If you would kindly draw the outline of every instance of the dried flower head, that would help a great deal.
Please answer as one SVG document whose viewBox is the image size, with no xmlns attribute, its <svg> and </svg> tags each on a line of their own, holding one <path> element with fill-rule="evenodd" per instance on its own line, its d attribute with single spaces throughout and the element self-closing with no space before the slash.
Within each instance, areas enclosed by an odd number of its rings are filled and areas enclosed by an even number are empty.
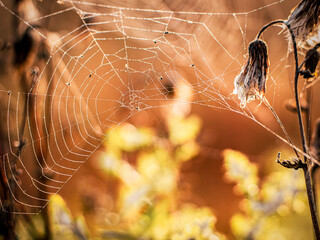
<svg viewBox="0 0 320 240">
<path fill-rule="evenodd" d="M 236 77 L 234 82 L 235 88 L 233 93 L 238 95 L 238 97 L 241 102 L 241 107 L 245 107 L 246 103 L 257 98 L 258 95 L 263 96 L 265 92 L 265 84 L 267 77 L 269 62 L 268 60 L 267 47 L 266 43 L 260 39 L 254 41 L 249 44 L 249 57 L 240 74 Z"/>
<path fill-rule="evenodd" d="M 287 21 L 289 24 L 297 40 L 298 44 L 301 44 L 301 42 L 305 41 L 309 33 L 311 33 L 315 28 L 315 27 L 319 21 L 320 7 L 320 1 L 318 0 L 302 0 L 293 10 Z"/>
<path fill-rule="evenodd" d="M 302 74 L 304 78 L 310 78 L 314 77 L 313 73 L 314 74 L 320 58 L 320 55 L 318 51 L 314 48 L 307 50 L 305 57 L 305 62 L 304 67 L 305 65 L 305 70 L 301 71 L 301 76 Z"/>
</svg>

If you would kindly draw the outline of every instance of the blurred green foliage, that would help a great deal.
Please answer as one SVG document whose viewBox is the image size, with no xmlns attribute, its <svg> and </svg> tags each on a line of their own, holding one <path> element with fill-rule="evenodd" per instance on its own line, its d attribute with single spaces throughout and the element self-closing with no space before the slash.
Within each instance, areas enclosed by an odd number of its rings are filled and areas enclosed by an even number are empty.
<svg viewBox="0 0 320 240">
<path fill-rule="evenodd" d="M 101 235 L 106 239 L 153 239 L 157 240 L 169 239 L 178 240 L 193 239 L 206 240 L 225 239 L 222 235 L 216 232 L 214 226 L 216 219 L 208 208 L 200 208 L 187 204 L 178 205 L 178 190 L 179 174 L 182 163 L 191 159 L 199 153 L 200 148 L 196 142 L 196 138 L 201 128 L 201 121 L 197 116 L 193 115 L 187 117 L 167 116 L 167 132 L 165 136 L 159 136 L 154 129 L 146 128 L 138 128 L 128 123 L 110 131 L 109 137 L 105 143 L 106 151 L 100 159 L 101 168 L 107 176 L 111 174 L 121 182 L 117 201 L 118 211 L 122 224 L 118 230 L 103 230 Z M 135 153 L 134 163 L 128 164 L 125 155 Z"/>
<path fill-rule="evenodd" d="M 167 132 L 159 134 L 155 129 L 144 127 L 136 127 L 129 123 L 125 123 L 109 131 L 107 139 L 104 143 L 104 149 L 98 158 L 97 169 L 107 182 L 111 179 L 116 185 L 116 193 L 111 201 L 102 191 L 92 197 L 100 203 L 96 211 L 90 211 L 95 202 L 86 202 L 88 211 L 74 218 L 63 199 L 58 195 L 50 196 L 50 201 L 48 207 L 49 221 L 53 239 L 97 239 L 120 240 L 220 240 L 227 239 L 224 235 L 216 231 L 215 224 L 217 220 L 209 208 L 201 207 L 186 203 L 179 202 L 179 176 L 183 163 L 198 155 L 200 148 L 196 140 L 201 127 L 201 121 L 196 115 L 187 117 L 167 116 Z M 228 150 L 223 151 L 225 175 L 227 180 L 235 184 L 234 190 L 236 194 L 243 197 L 240 206 L 241 212 L 234 214 L 230 222 L 231 232 L 228 234 L 236 239 L 255 239 L 259 240 L 270 239 L 280 240 L 291 239 L 312 239 L 313 235 L 309 214 L 303 178 L 301 171 L 288 170 L 281 167 L 271 171 L 269 175 L 261 179 L 258 174 L 258 166 L 249 161 L 248 157 L 238 151 Z M 24 218 L 19 218 L 17 229 L 19 239 L 42 239 L 45 234 L 45 224 L 41 214 Z M 86 225 L 94 226 L 95 231 L 91 232 Z M 85 218 L 88 214 L 92 216 L 91 220 Z M 299 232 L 292 230 L 299 228 Z M 96 186 L 87 186 L 92 189 Z M 93 191 L 86 194 L 94 194 Z"/>
<path fill-rule="evenodd" d="M 259 178 L 256 164 L 251 163 L 247 157 L 239 152 L 231 150 L 225 150 L 223 154 L 225 163 L 226 176 L 228 180 L 236 183 L 235 191 L 244 197 L 241 203 L 241 208 L 242 212 L 234 215 L 231 220 L 231 226 L 232 232 L 236 239 L 252 239 L 263 240 L 272 239 L 276 240 L 297 239 L 313 239 L 313 234 L 312 225 L 309 212 L 302 171 L 298 171 L 281 167 L 274 170 L 262 182 Z"/>
<path fill-rule="evenodd" d="M 64 200 L 58 195 L 52 196 L 49 205 L 50 223 L 53 234 L 53 239 L 123 239 L 163 240 L 167 239 L 178 240 L 196 239 L 201 240 L 214 240 L 225 239 L 223 235 L 215 230 L 216 219 L 209 208 L 201 208 L 187 203 L 179 204 L 179 193 L 178 189 L 179 175 L 182 164 L 196 156 L 201 151 L 196 139 L 201 127 L 201 120 L 196 116 L 183 117 L 169 114 L 166 118 L 167 133 L 161 134 L 154 129 L 143 127 L 136 127 L 129 123 L 125 123 L 109 131 L 107 139 L 104 143 L 104 150 L 98 159 L 97 169 L 101 172 L 106 181 L 112 179 L 117 182 L 117 193 L 113 200 L 114 207 L 98 208 L 98 212 L 93 211 L 93 221 L 97 231 L 93 234 L 89 234 L 83 215 L 73 218 Z M 22 223 L 19 228 L 21 239 L 40 239 L 44 234 L 44 224 L 40 214 L 32 218 L 38 229 L 26 228 L 27 223 Z M 128 155 L 134 155 L 133 160 L 128 161 Z M 96 198 L 103 198 L 102 194 L 98 194 Z"/>
<path fill-rule="evenodd" d="M 50 226 L 50 230 L 52 239 L 68 239 L 72 240 L 81 239 L 86 239 L 89 237 L 88 230 L 86 226 L 85 219 L 81 216 L 76 217 L 78 218 L 73 218 L 65 202 L 58 194 L 50 196 L 50 201 L 48 205 L 48 214 Z M 29 216 L 25 218 L 20 217 L 17 226 L 18 239 L 24 239 L 28 240 L 33 239 L 44 239 L 49 236 L 45 236 L 45 228 L 43 216 L 44 215 L 38 214 L 33 216 Z"/>
</svg>

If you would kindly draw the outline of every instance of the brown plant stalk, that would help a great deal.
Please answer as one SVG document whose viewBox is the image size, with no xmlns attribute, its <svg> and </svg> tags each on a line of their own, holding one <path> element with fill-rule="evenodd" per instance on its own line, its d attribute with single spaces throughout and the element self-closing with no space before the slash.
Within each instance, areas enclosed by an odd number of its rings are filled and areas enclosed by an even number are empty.
<svg viewBox="0 0 320 240">
<path fill-rule="evenodd" d="M 301 141 L 303 149 L 304 154 L 303 169 L 306 187 L 309 205 L 315 236 L 317 240 L 320 240 L 320 233 L 317 210 L 312 183 L 311 172 L 311 168 L 312 162 L 307 158 L 308 152 L 307 144 L 304 127 L 302 118 L 301 107 L 300 101 L 298 93 L 298 82 L 301 69 L 298 64 L 298 59 L 297 46 L 294 33 L 290 26 L 290 25 L 287 21 L 279 20 L 271 22 L 264 26 L 257 35 L 257 39 L 259 39 L 262 33 L 271 26 L 277 24 L 284 24 L 289 31 L 291 38 L 293 49 L 295 64 L 294 90 L 295 99 L 297 110 L 298 121 Z"/>
</svg>

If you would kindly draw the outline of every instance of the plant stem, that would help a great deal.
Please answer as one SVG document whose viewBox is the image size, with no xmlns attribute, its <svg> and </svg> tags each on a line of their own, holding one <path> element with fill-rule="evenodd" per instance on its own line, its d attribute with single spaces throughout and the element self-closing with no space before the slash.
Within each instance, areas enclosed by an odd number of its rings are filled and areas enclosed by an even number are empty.
<svg viewBox="0 0 320 240">
<path fill-rule="evenodd" d="M 269 108 L 275 117 L 278 123 L 285 134 L 288 141 L 293 145 L 293 143 L 290 138 L 283 125 L 279 118 L 270 104 L 266 101 L 263 102 L 267 103 L 268 108 Z M 281 23 L 281 24 L 285 24 L 283 20 L 275 20 L 262 27 L 262 28 L 259 32 L 256 38 L 257 39 L 259 39 L 262 33 L 268 28 L 273 25 Z M 296 149 L 293 148 L 294 151 L 297 157 L 297 158 L 301 158 L 300 157 Z"/>
<path fill-rule="evenodd" d="M 298 59 L 297 48 L 294 34 L 289 24 L 286 22 L 282 20 L 276 20 L 274 21 L 269 23 L 263 27 L 260 31 L 257 36 L 257 39 L 259 39 L 262 33 L 268 28 L 273 25 L 278 24 L 280 23 L 285 25 L 288 29 L 290 33 L 292 41 L 294 54 L 295 62 L 295 73 L 294 84 L 295 98 L 297 110 L 299 125 L 300 134 L 304 153 L 307 153 L 306 139 L 304 130 L 303 126 L 301 110 L 298 92 L 298 81 L 299 73 L 300 69 L 298 63 Z M 307 159 L 308 158 L 304 157 L 306 163 Z"/>
<path fill-rule="evenodd" d="M 303 169 L 304 172 L 305 182 L 307 190 L 308 200 L 311 213 L 312 220 L 313 224 L 314 232 L 317 240 L 320 239 L 320 232 L 318 222 L 316 206 L 313 196 L 314 196 L 312 188 L 312 185 L 310 171 L 307 165 L 305 165 Z"/>
<path fill-rule="evenodd" d="M 298 92 L 298 81 L 300 69 L 298 63 L 298 59 L 297 48 L 296 44 L 295 37 L 288 23 L 285 23 L 287 27 L 289 30 L 291 36 L 293 47 L 295 62 L 295 71 L 294 86 L 295 98 L 297 110 L 298 119 L 299 123 L 299 127 L 301 140 L 304 153 L 307 153 L 307 149 L 306 138 L 304 129 L 303 124 L 301 110 L 300 102 Z M 306 164 L 307 160 L 306 155 L 305 157 L 304 155 L 305 162 Z"/>
<path fill-rule="evenodd" d="M 307 153 L 306 137 L 305 134 L 302 118 L 300 102 L 298 92 L 298 80 L 300 72 L 300 69 L 298 61 L 297 47 L 296 43 L 295 36 L 288 22 L 281 20 L 278 20 L 271 22 L 264 26 L 257 35 L 257 39 L 259 39 L 262 33 L 269 27 L 275 24 L 279 24 L 280 23 L 285 25 L 289 31 L 291 37 L 293 48 L 295 64 L 294 92 L 299 126 L 301 142 L 302 142 L 303 152 L 305 153 L 304 158 L 304 164 L 305 164 L 303 168 L 306 187 L 309 205 L 313 226 L 316 239 L 320 240 L 320 232 L 318 220 L 317 213 L 312 184 L 310 171 L 309 168 L 310 163 L 306 157 Z"/>
<path fill-rule="evenodd" d="M 281 23 L 281 24 L 285 24 L 284 21 L 285 20 L 277 20 L 273 21 L 262 27 L 257 36 L 256 39 L 259 39 L 262 33 L 268 28 L 273 25 Z"/>
<path fill-rule="evenodd" d="M 307 133 L 307 143 L 309 147 L 311 154 L 319 160 L 319 158 L 318 154 L 313 155 L 311 139 L 312 129 L 312 125 L 311 123 L 312 119 L 312 115 L 311 106 L 313 94 L 312 88 L 307 88 L 305 89 L 306 93 L 306 98 L 308 106 L 306 111 L 305 114 L 306 125 Z M 316 171 L 318 167 L 318 165 L 316 164 L 312 164 L 312 165 L 309 171 L 310 171 L 312 186 L 314 201 L 315 201 L 316 211 L 318 214 L 318 206 L 317 201 L 318 203 L 317 196 L 317 188 L 315 179 L 316 175 Z M 306 59 L 305 59 L 303 63 L 300 65 L 299 69 L 301 69 L 303 64 L 304 64 Z M 316 126 L 315 130 L 315 132 L 317 128 Z"/>
<path fill-rule="evenodd" d="M 317 167 L 314 167 L 319 165 L 313 165 L 310 170 L 311 177 L 312 187 L 315 204 L 317 214 L 318 212 L 318 207 L 317 202 L 318 204 L 317 195 L 317 187 L 315 179 L 316 175 Z"/>
<path fill-rule="evenodd" d="M 298 92 L 298 81 L 300 69 L 298 63 L 298 59 L 297 48 L 294 34 L 290 26 L 287 22 L 284 22 L 288 29 L 290 33 L 292 41 L 295 61 L 295 74 L 294 85 L 295 99 L 296 103 L 300 134 L 303 150 L 304 153 L 307 153 L 307 149 L 305 132 L 304 130 L 302 118 L 301 109 Z M 313 190 L 310 172 L 309 168 L 309 164 L 310 164 L 306 156 L 304 156 L 305 167 L 303 168 L 308 199 L 313 225 L 314 231 L 316 238 L 316 239 L 320 240 L 320 233 L 316 207 Z"/>
</svg>

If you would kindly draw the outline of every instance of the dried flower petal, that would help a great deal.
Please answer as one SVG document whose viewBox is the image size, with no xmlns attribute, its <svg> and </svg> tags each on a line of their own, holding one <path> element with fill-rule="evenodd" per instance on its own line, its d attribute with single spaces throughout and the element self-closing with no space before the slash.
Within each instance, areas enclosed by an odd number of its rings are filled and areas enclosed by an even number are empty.
<svg viewBox="0 0 320 240">
<path fill-rule="evenodd" d="M 287 21 L 292 29 L 295 36 L 299 46 L 301 42 L 305 41 L 309 33 L 311 33 L 314 29 L 316 25 L 319 21 L 320 9 L 320 1 L 318 0 L 302 0 L 293 10 Z"/>
<path fill-rule="evenodd" d="M 265 92 L 265 84 L 267 77 L 268 68 L 269 64 L 267 52 L 267 46 L 265 42 L 261 40 L 256 40 L 251 42 L 249 46 L 249 56 L 248 60 L 242 69 L 239 75 L 236 77 L 234 82 L 235 88 L 233 93 L 238 95 L 238 97 L 241 102 L 241 107 L 245 107 L 246 103 L 257 98 L 257 94 L 263 96 Z"/>
<path fill-rule="evenodd" d="M 319 42 L 320 44 L 320 24 L 317 24 L 317 25 L 313 30 L 307 37 L 305 41 L 301 43 L 300 44 L 299 46 L 306 49 L 314 48 Z"/>
</svg>

